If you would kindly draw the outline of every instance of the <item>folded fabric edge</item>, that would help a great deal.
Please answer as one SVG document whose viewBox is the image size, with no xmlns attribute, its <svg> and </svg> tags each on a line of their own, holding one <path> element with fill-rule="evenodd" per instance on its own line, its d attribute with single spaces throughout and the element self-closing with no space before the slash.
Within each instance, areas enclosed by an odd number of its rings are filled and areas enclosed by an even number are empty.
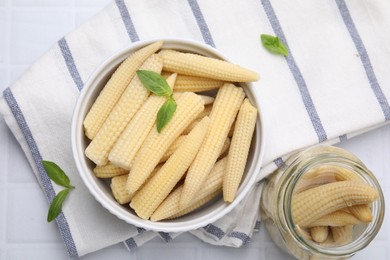
<svg viewBox="0 0 390 260">
<path fill-rule="evenodd" d="M 48 203 L 52 201 L 56 195 L 52 183 L 45 170 L 42 163 L 42 157 L 23 114 L 10 88 L 6 88 L 3 92 L 0 102 L 0 113 L 2 113 L 6 123 L 13 134 L 18 141 L 30 164 L 47 199 Z M 70 258 L 77 258 L 79 255 L 67 221 L 62 211 L 56 219 L 56 222 L 60 232 L 60 234 L 66 246 L 68 254 Z"/>
</svg>

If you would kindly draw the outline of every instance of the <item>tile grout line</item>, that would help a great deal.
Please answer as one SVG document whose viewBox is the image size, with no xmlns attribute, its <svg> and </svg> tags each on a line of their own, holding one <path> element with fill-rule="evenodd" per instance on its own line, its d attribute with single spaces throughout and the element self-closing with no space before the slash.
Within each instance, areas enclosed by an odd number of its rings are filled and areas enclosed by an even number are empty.
<svg viewBox="0 0 390 260">
<path fill-rule="evenodd" d="M 6 38 L 5 47 L 5 51 L 4 64 L 7 69 L 6 82 L 8 82 L 8 84 L 10 84 L 11 74 L 11 70 L 9 69 L 10 63 L 11 65 L 10 49 L 11 39 L 10 41 L 11 35 L 11 14 L 12 16 L 11 7 L 11 0 L 8 0 L 5 7 L 6 13 L 6 26 L 5 31 Z"/>
</svg>

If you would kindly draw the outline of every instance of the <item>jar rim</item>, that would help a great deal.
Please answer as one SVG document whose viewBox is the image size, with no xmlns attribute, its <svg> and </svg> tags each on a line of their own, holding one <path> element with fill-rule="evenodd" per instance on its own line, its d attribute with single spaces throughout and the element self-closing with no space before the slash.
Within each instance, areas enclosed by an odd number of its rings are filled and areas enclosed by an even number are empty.
<svg viewBox="0 0 390 260">
<path fill-rule="evenodd" d="M 383 193 L 378 181 L 372 173 L 356 156 L 349 152 L 336 147 L 323 145 L 319 145 L 302 150 L 286 162 L 286 166 L 278 188 L 279 193 L 276 197 L 278 207 L 282 207 L 282 210 L 276 209 L 275 216 L 277 216 L 279 224 L 284 223 L 287 228 L 285 231 L 290 233 L 290 235 L 301 248 L 309 252 L 328 257 L 348 257 L 363 249 L 372 241 L 379 231 L 384 219 L 384 212 L 385 206 Z M 379 196 L 377 200 L 371 203 L 373 214 L 373 220 L 365 227 L 364 231 L 360 234 L 351 242 L 345 245 L 337 247 L 325 247 L 314 243 L 305 239 L 299 231 L 299 226 L 295 225 L 292 215 L 290 204 L 295 186 L 303 175 L 311 168 L 319 165 L 323 163 L 335 163 L 345 165 L 352 168 L 365 182 L 377 189 Z M 325 148 L 325 152 L 318 152 Z M 342 155 L 338 154 L 341 149 Z M 313 156 L 309 155 L 314 152 Z"/>
</svg>

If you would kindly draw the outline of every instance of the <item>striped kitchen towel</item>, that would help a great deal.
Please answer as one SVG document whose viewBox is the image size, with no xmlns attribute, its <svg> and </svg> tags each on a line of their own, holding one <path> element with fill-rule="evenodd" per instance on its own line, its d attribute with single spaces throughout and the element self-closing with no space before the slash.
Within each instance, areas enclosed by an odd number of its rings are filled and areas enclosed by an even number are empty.
<svg viewBox="0 0 390 260">
<path fill-rule="evenodd" d="M 13 133 L 21 145 L 48 200 L 52 200 L 59 190 L 48 178 L 41 163 L 42 158 L 56 162 L 63 168 L 77 188 L 70 195 L 61 215 L 55 220 L 71 257 L 81 256 L 122 241 L 131 250 L 157 236 L 168 242 L 180 234 L 156 233 L 129 225 L 111 215 L 94 200 L 83 185 L 72 158 L 70 142 L 70 127 L 73 108 L 84 83 L 97 66 L 114 53 L 136 41 L 172 37 L 191 39 L 208 44 L 218 49 L 233 61 L 258 72 L 262 79 L 254 84 L 255 94 L 261 106 L 267 144 L 263 167 L 258 177 L 259 181 L 284 163 L 285 158 L 294 150 L 320 143 L 334 144 L 384 124 L 390 120 L 390 75 L 388 71 L 390 58 L 390 2 L 386 0 L 281 1 L 273 0 L 186 0 L 158 0 L 150 1 L 128 0 L 115 0 L 93 18 L 71 33 L 61 39 L 18 80 L 4 91 L 0 104 L 0 110 Z M 233 211 L 223 218 L 191 233 L 208 243 L 238 247 L 249 241 L 254 229 L 259 227 L 258 212 L 261 184 L 257 184 L 243 201 Z M 275 34 L 288 45 L 289 53 L 287 57 L 272 55 L 260 45 L 260 34 Z"/>
</svg>

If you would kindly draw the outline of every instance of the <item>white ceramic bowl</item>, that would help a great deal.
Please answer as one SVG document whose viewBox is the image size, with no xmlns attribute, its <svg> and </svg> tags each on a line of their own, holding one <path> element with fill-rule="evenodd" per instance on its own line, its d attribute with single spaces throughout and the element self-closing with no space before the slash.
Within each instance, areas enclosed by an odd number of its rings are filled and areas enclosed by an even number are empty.
<svg viewBox="0 0 390 260">
<path fill-rule="evenodd" d="M 136 226 L 150 230 L 168 232 L 183 232 L 203 227 L 217 220 L 225 215 L 233 209 L 244 197 L 249 191 L 254 184 L 260 169 L 264 152 L 264 131 L 260 107 L 252 92 L 254 88 L 249 84 L 241 84 L 247 96 L 253 105 L 257 107 L 259 111 L 258 117 L 247 164 L 242 182 L 239 188 L 236 199 L 232 203 L 228 204 L 224 202 L 221 196 L 196 211 L 174 220 L 155 222 L 139 218 L 131 208 L 122 206 L 116 202 L 111 192 L 108 182 L 96 177 L 93 172 L 93 163 L 85 156 L 84 152 L 89 142 L 84 135 L 83 126 L 83 121 L 92 104 L 111 75 L 121 62 L 133 52 L 149 44 L 154 41 L 143 41 L 132 44 L 127 48 L 115 54 L 98 67 L 85 84 L 76 104 L 72 121 L 71 138 L 73 154 L 79 173 L 90 192 L 99 203 L 105 208 L 120 219 Z M 163 48 L 175 49 L 182 51 L 196 53 L 225 60 L 229 60 L 216 50 L 206 45 L 197 42 L 179 39 L 162 39 L 164 42 Z"/>
</svg>

